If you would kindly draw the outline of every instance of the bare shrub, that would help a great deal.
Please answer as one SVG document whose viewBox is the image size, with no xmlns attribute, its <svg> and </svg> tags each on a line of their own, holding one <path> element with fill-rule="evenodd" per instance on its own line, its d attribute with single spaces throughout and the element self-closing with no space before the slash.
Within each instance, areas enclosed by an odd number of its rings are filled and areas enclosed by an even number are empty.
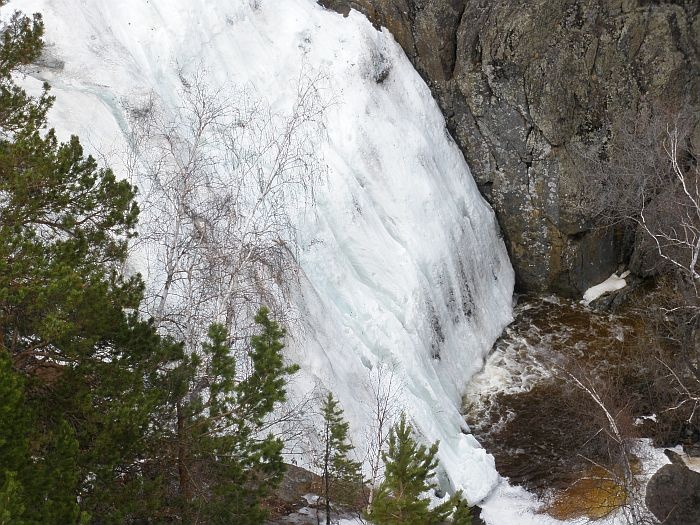
<svg viewBox="0 0 700 525">
<path fill-rule="evenodd" d="M 628 524 L 635 525 L 652 522 L 644 503 L 642 485 L 637 475 L 638 471 L 635 467 L 637 460 L 638 436 L 629 402 L 624 392 L 614 383 L 595 378 L 575 362 L 570 361 L 556 370 L 566 383 L 579 391 L 588 402 L 581 405 L 583 426 L 593 425 L 595 432 L 589 439 L 597 441 L 598 455 L 602 460 L 579 454 L 589 465 L 584 474 L 575 479 L 570 490 L 579 485 L 590 485 L 590 490 L 586 493 L 594 496 L 593 501 L 582 501 L 583 505 L 588 504 L 587 515 L 594 518 L 612 512 L 620 512 Z"/>
<path fill-rule="evenodd" d="M 698 168 L 693 137 L 699 119 L 692 107 L 686 106 L 674 111 L 658 105 L 651 109 L 646 119 L 631 114 L 613 131 L 604 149 L 594 152 L 575 151 L 579 164 L 581 186 L 579 208 L 582 215 L 599 226 L 627 223 L 635 225 L 652 240 L 657 254 L 671 265 L 695 275 L 692 263 L 698 260 L 692 257 L 696 250 L 698 225 Z"/>
</svg>

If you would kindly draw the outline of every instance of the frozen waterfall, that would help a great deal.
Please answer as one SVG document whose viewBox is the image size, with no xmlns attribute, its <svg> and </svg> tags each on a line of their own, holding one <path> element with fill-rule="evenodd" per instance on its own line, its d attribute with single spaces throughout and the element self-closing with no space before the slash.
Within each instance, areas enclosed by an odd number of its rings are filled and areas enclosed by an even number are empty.
<svg viewBox="0 0 700 525">
<path fill-rule="evenodd" d="M 30 89 L 47 79 L 58 99 L 50 119 L 60 132 L 76 132 L 88 150 L 107 156 L 124 145 L 125 120 L 121 102 L 135 93 L 155 92 L 166 103 L 176 103 L 179 70 L 204 70 L 213 84 L 229 82 L 251 86 L 274 107 L 284 107 L 294 95 L 295 82 L 303 68 L 323 72 L 335 103 L 327 109 L 322 156 L 328 167 L 327 180 L 317 190 L 315 207 L 296 218 L 302 279 L 295 296 L 296 306 L 310 325 L 289 344 L 289 357 L 303 367 L 293 386 L 301 391 L 319 384 L 335 392 L 347 414 L 356 443 L 361 448 L 369 418 L 368 371 L 382 363 L 393 366 L 402 385 L 400 403 L 426 441 L 441 440 L 439 456 L 447 480 L 456 488 L 463 488 L 472 504 L 484 498 L 499 480 L 493 460 L 469 433 L 460 415 L 461 391 L 511 317 L 513 273 L 491 209 L 480 196 L 463 157 L 447 133 L 444 120 L 429 91 L 389 33 L 375 30 L 364 17 L 353 11 L 347 19 L 306 0 L 15 0 L 2 10 L 5 17 L 11 9 L 43 13 L 46 24 L 47 57 L 23 81 Z"/>
</svg>

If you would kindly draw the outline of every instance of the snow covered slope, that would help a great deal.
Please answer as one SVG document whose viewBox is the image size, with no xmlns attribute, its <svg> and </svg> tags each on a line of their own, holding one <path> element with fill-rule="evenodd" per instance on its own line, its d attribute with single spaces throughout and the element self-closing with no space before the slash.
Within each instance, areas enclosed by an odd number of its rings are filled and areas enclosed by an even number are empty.
<svg viewBox="0 0 700 525">
<path fill-rule="evenodd" d="M 481 198 L 462 156 L 446 132 L 443 118 L 428 90 L 389 33 L 377 31 L 355 11 L 346 19 L 307 0 L 14 0 L 2 13 L 15 9 L 45 14 L 49 58 L 33 70 L 27 84 L 43 78 L 51 83 L 58 102 L 51 115 L 53 126 L 79 134 L 89 149 L 107 154 L 122 143 L 126 125 L 120 100 L 152 90 L 167 103 L 177 104 L 178 70 L 206 70 L 213 85 L 229 81 L 250 85 L 274 106 L 291 99 L 302 67 L 325 72 L 336 102 L 326 114 L 328 138 L 322 153 L 329 168 L 327 183 L 317 189 L 317 207 L 297 219 L 303 277 L 296 305 L 307 317 L 312 328 L 299 333 L 289 348 L 290 356 L 303 367 L 294 388 L 303 389 L 319 384 L 334 391 L 341 401 L 360 446 L 369 420 L 368 371 L 382 362 L 395 367 L 403 387 L 400 402 L 426 440 L 441 440 L 440 458 L 451 486 L 464 489 L 472 503 L 486 496 L 498 480 L 493 461 L 468 433 L 459 413 L 461 391 L 471 375 L 481 367 L 483 357 L 510 318 L 513 274 L 491 210 Z"/>
</svg>

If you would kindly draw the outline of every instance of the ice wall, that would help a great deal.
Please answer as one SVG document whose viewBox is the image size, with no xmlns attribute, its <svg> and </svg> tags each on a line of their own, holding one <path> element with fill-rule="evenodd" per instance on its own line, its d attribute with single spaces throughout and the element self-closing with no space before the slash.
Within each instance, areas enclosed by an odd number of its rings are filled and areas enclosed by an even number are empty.
<svg viewBox="0 0 700 525">
<path fill-rule="evenodd" d="M 324 71 L 335 102 L 326 113 L 327 138 L 322 153 L 329 169 L 326 183 L 317 189 L 317 206 L 297 219 L 303 276 L 294 300 L 308 325 L 289 346 L 289 356 L 303 367 L 293 386 L 300 391 L 319 384 L 336 392 L 350 420 L 356 441 L 361 446 L 369 419 L 368 371 L 382 362 L 393 367 L 403 387 L 400 402 L 426 441 L 441 440 L 440 455 L 446 480 L 455 488 L 463 488 L 472 503 L 484 497 L 498 480 L 493 461 L 468 433 L 459 413 L 461 390 L 511 316 L 513 274 L 491 210 L 479 195 L 465 161 L 445 130 L 444 120 L 429 91 L 389 33 L 377 31 L 356 11 L 346 19 L 307 0 L 16 0 L 2 10 L 42 11 L 46 22 L 47 57 L 29 72 L 28 87 L 44 79 L 51 83 L 58 102 L 50 117 L 57 129 L 78 133 L 89 150 L 107 155 L 121 147 L 125 126 L 121 100 L 152 90 L 168 104 L 177 104 L 178 70 L 206 70 L 213 84 L 232 82 L 250 85 L 273 105 L 285 106 L 292 97 L 300 70 Z"/>
</svg>

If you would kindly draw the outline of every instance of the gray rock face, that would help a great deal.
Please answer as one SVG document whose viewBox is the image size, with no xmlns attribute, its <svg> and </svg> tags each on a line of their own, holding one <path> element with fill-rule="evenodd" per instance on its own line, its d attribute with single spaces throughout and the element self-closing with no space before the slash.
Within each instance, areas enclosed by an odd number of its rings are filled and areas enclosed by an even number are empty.
<svg viewBox="0 0 700 525">
<path fill-rule="evenodd" d="M 585 177 L 571 152 L 578 146 L 597 153 L 606 143 L 621 118 L 630 111 L 641 115 L 656 101 L 674 102 L 684 100 L 699 107 L 700 95 L 700 4 L 695 0 L 657 1 L 637 0 L 320 0 L 321 4 L 345 14 L 352 8 L 363 11 L 376 26 L 387 26 L 431 88 L 484 196 L 496 211 L 507 242 L 521 291 L 553 291 L 573 295 L 608 277 L 626 255 L 623 233 L 593 231 L 575 206 Z"/>
<path fill-rule="evenodd" d="M 697 525 L 700 521 L 700 474 L 689 469 L 682 461 L 663 466 L 653 475 L 646 488 L 646 504 L 650 511 L 665 525 Z"/>
</svg>

